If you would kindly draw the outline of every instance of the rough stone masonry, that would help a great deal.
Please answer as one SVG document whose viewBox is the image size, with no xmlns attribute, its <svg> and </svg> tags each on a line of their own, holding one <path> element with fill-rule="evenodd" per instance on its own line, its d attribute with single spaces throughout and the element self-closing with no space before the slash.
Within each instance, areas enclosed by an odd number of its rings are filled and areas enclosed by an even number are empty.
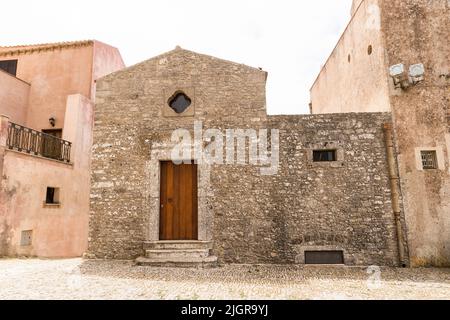
<svg viewBox="0 0 450 320">
<path fill-rule="evenodd" d="M 97 84 L 93 155 L 89 247 L 88 256 L 112 259 L 134 259 L 144 254 L 144 241 L 159 240 L 160 161 L 169 160 L 173 143 L 171 137 L 173 130 L 183 128 L 192 133 L 195 121 L 202 121 L 203 128 L 230 129 L 279 129 L 279 169 L 276 175 L 261 175 L 259 166 L 231 164 L 199 164 L 198 183 L 198 240 L 210 241 L 214 244 L 212 250 L 222 263 L 254 263 L 305 264 L 305 251 L 319 251 L 342 250 L 346 265 L 398 265 L 397 241 L 393 216 L 383 129 L 383 124 L 391 122 L 389 113 L 338 114 L 297 116 L 267 116 L 265 104 L 265 88 L 267 73 L 261 70 L 177 48 L 169 52 L 103 78 Z M 191 105 L 180 115 L 168 107 L 168 100 L 175 92 L 184 92 L 191 100 Z M 313 162 L 313 150 L 336 150 L 336 161 Z"/>
</svg>

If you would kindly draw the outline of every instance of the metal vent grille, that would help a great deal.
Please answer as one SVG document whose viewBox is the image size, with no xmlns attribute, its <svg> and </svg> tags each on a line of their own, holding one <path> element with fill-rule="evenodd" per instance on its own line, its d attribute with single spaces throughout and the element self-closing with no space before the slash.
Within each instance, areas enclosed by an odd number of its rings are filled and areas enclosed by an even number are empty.
<svg viewBox="0 0 450 320">
<path fill-rule="evenodd" d="M 31 230 L 21 231 L 21 246 L 31 246 L 32 244 L 32 235 L 33 231 Z"/>
<path fill-rule="evenodd" d="M 343 251 L 305 251 L 305 264 L 344 264 L 344 256 Z"/>
<path fill-rule="evenodd" d="M 422 165 L 424 170 L 438 169 L 437 168 L 437 160 L 436 151 L 421 151 Z"/>
</svg>

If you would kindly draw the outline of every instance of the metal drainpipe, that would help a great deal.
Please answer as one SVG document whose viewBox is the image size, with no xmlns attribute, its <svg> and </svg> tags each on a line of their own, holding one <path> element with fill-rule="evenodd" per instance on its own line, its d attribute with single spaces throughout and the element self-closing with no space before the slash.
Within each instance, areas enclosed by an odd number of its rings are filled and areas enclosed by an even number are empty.
<svg viewBox="0 0 450 320">
<path fill-rule="evenodd" d="M 384 123 L 384 133 L 386 146 L 388 167 L 389 171 L 389 176 L 391 192 L 391 197 L 392 207 L 395 219 L 397 238 L 398 249 L 399 263 L 401 267 L 406 267 L 404 248 L 403 239 L 403 231 L 401 221 L 400 197 L 399 188 L 399 176 L 397 175 L 396 164 L 394 153 L 394 145 L 392 135 L 392 125 L 389 123 Z"/>
</svg>

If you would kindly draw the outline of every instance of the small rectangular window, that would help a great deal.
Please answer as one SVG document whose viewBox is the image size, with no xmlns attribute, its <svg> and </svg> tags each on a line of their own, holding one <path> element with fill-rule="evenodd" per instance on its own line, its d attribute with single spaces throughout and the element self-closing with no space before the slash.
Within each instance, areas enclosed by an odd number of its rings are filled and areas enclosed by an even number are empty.
<svg viewBox="0 0 450 320">
<path fill-rule="evenodd" d="M 316 162 L 328 162 L 337 161 L 337 159 L 336 150 L 314 150 L 313 153 L 313 161 Z"/>
<path fill-rule="evenodd" d="M 305 264 L 344 264 L 344 258 L 343 251 L 305 251 Z"/>
<path fill-rule="evenodd" d="M 21 241 L 20 245 L 23 246 L 31 246 L 32 244 L 32 230 L 21 231 Z"/>
<path fill-rule="evenodd" d="M 59 204 L 59 188 L 49 187 L 47 187 L 46 195 L 46 199 L 45 203 L 48 204 Z"/>
<path fill-rule="evenodd" d="M 422 166 L 424 170 L 429 170 L 436 169 L 438 168 L 437 163 L 437 158 L 436 151 L 421 151 Z"/>
<path fill-rule="evenodd" d="M 14 76 L 16 76 L 17 72 L 17 64 L 18 60 L 2 60 L 4 61 L 0 61 L 0 69 Z"/>
</svg>

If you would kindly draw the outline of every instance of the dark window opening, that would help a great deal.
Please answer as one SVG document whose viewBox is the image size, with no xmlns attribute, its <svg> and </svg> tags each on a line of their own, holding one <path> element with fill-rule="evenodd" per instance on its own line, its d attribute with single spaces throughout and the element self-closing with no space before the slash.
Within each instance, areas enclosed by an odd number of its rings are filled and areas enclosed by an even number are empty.
<svg viewBox="0 0 450 320">
<path fill-rule="evenodd" d="M 344 256 L 343 251 L 305 251 L 305 264 L 344 264 Z"/>
<path fill-rule="evenodd" d="M 316 162 L 328 162 L 337 161 L 337 157 L 336 150 L 314 150 L 313 153 L 313 161 Z"/>
<path fill-rule="evenodd" d="M 21 240 L 20 245 L 23 246 L 31 246 L 32 244 L 32 230 L 21 231 Z"/>
<path fill-rule="evenodd" d="M 172 96 L 169 100 L 168 103 L 171 108 L 178 114 L 182 113 L 190 106 L 192 102 L 190 98 L 185 94 L 182 92 L 178 92 Z"/>
<path fill-rule="evenodd" d="M 371 55 L 373 51 L 373 49 L 372 45 L 369 45 L 368 48 L 368 55 Z"/>
<path fill-rule="evenodd" d="M 47 187 L 46 195 L 46 199 L 45 203 L 48 204 L 59 204 L 59 188 Z"/>
<path fill-rule="evenodd" d="M 352 55 L 348 54 L 348 63 L 352 62 L 351 61 L 351 56 Z"/>
<path fill-rule="evenodd" d="M 18 60 L 3 60 L 5 61 L 0 61 L 0 69 L 1 69 L 10 74 L 14 76 L 16 76 L 17 70 L 17 64 Z"/>
<path fill-rule="evenodd" d="M 438 169 L 437 162 L 437 158 L 436 151 L 421 151 L 421 156 L 423 169 L 426 170 Z"/>
<path fill-rule="evenodd" d="M 62 149 L 62 145 L 60 139 L 62 139 L 62 129 L 50 129 L 41 131 L 46 134 L 42 138 L 42 156 L 53 159 L 61 159 L 63 150 Z"/>
<path fill-rule="evenodd" d="M 42 132 L 60 139 L 62 138 L 62 129 L 49 129 L 45 130 L 46 129 L 42 130 Z"/>
</svg>

